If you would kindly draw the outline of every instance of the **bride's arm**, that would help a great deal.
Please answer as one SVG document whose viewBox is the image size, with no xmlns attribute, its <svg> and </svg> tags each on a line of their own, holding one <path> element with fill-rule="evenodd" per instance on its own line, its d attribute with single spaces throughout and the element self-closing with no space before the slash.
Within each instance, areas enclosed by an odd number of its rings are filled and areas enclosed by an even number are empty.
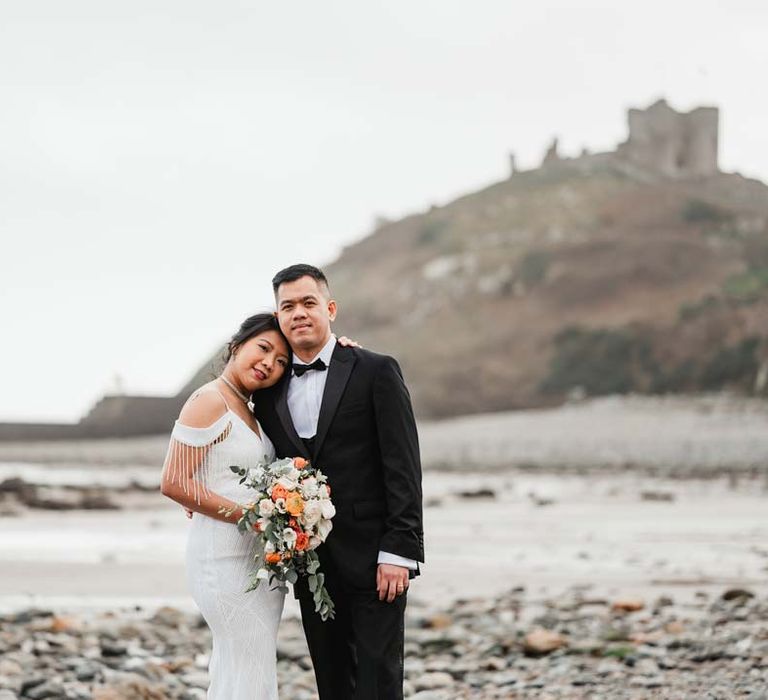
<svg viewBox="0 0 768 700">
<path fill-rule="evenodd" d="M 187 480 L 187 491 L 180 482 L 171 482 L 164 477 L 161 483 L 161 491 L 163 495 L 175 501 L 184 507 L 190 518 L 192 513 L 197 512 L 215 519 L 236 524 L 244 512 L 240 505 L 213 492 L 209 491 L 200 493 L 199 499 L 194 496 L 192 479 Z M 224 509 L 227 513 L 222 512 Z"/>
<path fill-rule="evenodd" d="M 225 522 L 236 523 L 243 513 L 240 505 L 207 489 L 201 473 L 206 467 L 206 462 L 213 443 L 200 446 L 192 446 L 178 442 L 172 437 L 161 480 L 161 493 L 183 506 L 187 512 L 197 512 Z M 184 426 L 195 429 L 204 429 L 210 426 L 223 415 L 223 401 L 217 393 L 204 391 L 193 395 L 184 407 L 179 417 L 179 422 Z M 229 511 L 229 515 L 221 511 Z"/>
</svg>

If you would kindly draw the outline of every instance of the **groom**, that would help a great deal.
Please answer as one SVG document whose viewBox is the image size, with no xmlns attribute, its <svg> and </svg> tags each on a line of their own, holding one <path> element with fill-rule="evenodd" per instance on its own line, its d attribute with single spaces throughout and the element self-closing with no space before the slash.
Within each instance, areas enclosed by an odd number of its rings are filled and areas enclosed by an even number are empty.
<svg viewBox="0 0 768 700">
<path fill-rule="evenodd" d="M 273 281 L 279 323 L 294 352 L 292 373 L 273 389 L 254 393 L 255 414 L 281 457 L 304 455 L 327 474 L 337 512 L 328 541 L 317 549 L 325 582 L 336 608 L 336 619 L 322 622 L 304 579 L 295 586 L 321 700 L 400 700 L 403 696 L 404 613 L 409 580 L 419 574 L 419 562 L 424 562 L 421 475 L 417 433 L 409 396 L 397 362 L 391 357 L 337 344 L 330 327 L 338 312 L 323 271 L 309 265 L 294 265 L 275 274 Z"/>
</svg>

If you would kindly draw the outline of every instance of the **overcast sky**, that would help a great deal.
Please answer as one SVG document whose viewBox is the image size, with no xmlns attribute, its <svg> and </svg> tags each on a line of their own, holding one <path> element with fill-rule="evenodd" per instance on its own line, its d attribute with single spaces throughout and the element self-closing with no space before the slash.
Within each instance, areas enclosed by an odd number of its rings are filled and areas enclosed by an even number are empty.
<svg viewBox="0 0 768 700">
<path fill-rule="evenodd" d="M 0 0 L 0 343 L 0 420 L 77 420 L 119 377 L 127 393 L 173 393 L 247 314 L 271 304 L 270 279 L 275 270 L 293 262 L 327 263 L 345 246 L 367 234 L 375 216 L 399 217 L 506 177 L 510 149 L 524 168 L 537 164 L 550 138 L 560 135 L 564 153 L 610 148 L 626 136 L 625 110 L 665 96 L 679 110 L 712 103 L 721 107 L 721 161 L 723 168 L 768 180 L 768 99 L 763 74 L 768 62 L 768 2 L 519 2 L 495 0 L 337 0 L 297 2 L 139 0 L 112 2 L 101 0 Z"/>
</svg>

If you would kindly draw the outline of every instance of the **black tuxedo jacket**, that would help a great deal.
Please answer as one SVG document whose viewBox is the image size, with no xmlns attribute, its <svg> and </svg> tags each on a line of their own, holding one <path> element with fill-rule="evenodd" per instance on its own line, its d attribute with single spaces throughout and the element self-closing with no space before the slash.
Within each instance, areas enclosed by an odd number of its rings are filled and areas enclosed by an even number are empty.
<svg viewBox="0 0 768 700">
<path fill-rule="evenodd" d="M 278 457 L 304 456 L 327 475 L 337 513 L 333 520 L 333 529 L 326 543 L 317 550 L 322 562 L 328 556 L 344 581 L 358 589 L 375 589 L 378 551 L 385 551 L 420 562 L 424 562 L 421 472 L 417 432 L 409 395 L 398 364 L 393 358 L 358 348 L 343 347 L 337 343 L 329 365 L 312 455 L 298 435 L 292 422 L 287 402 L 288 377 L 273 388 L 254 393 L 254 414 L 275 446 Z"/>
</svg>

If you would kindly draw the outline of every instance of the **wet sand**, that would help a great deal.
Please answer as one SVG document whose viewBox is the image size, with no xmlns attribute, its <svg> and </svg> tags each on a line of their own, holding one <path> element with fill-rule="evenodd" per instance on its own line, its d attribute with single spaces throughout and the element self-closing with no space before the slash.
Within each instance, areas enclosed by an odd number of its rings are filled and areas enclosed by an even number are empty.
<svg viewBox="0 0 768 700">
<path fill-rule="evenodd" d="M 768 498 L 761 477 L 668 479 L 631 473 L 539 474 L 513 469 L 504 473 L 472 475 L 427 473 L 425 479 L 425 518 L 427 561 L 412 588 L 412 598 L 445 606 L 458 598 L 496 595 L 520 585 L 533 594 L 547 596 L 577 585 L 608 595 L 625 594 L 655 595 L 671 591 L 685 599 L 702 590 L 714 591 L 737 585 L 767 591 L 768 567 Z M 134 496 L 130 510 L 58 513 L 31 510 L 18 517 L 3 519 L 0 534 L 0 607 L 7 609 L 39 604 L 69 607 L 151 606 L 165 602 L 189 609 L 183 562 L 187 522 L 179 508 L 156 493 Z M 466 496 L 488 489 L 494 496 Z"/>
</svg>

